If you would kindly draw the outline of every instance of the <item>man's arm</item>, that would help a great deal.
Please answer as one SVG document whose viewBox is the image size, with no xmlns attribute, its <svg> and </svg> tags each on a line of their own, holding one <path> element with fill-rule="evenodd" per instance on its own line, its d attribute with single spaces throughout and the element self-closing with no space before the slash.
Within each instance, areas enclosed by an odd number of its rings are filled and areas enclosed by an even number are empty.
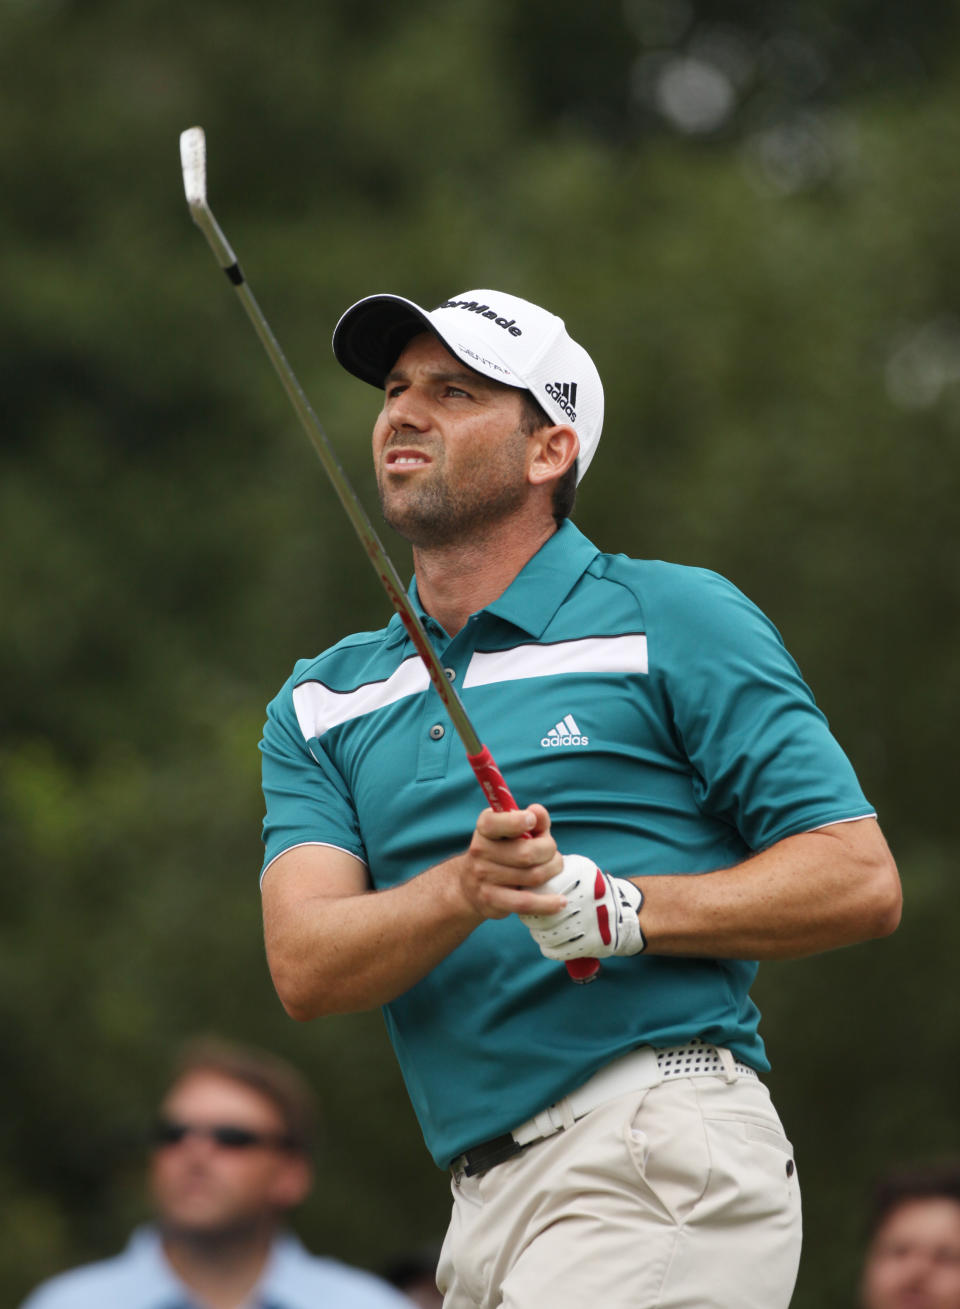
<svg viewBox="0 0 960 1309">
<path fill-rule="evenodd" d="M 645 896 L 640 918 L 649 954 L 751 959 L 796 958 L 888 935 L 898 927 L 901 909 L 901 888 L 896 866 L 875 818 L 864 818 L 785 838 L 739 865 L 705 874 L 633 878 Z"/>
<path fill-rule="evenodd" d="M 369 890 L 366 865 L 345 851 L 321 845 L 300 845 L 279 856 L 267 869 L 262 884 L 265 941 L 272 978 L 281 1002 L 293 1018 L 303 1021 L 325 1014 L 369 1009 L 388 1002 L 411 987 L 457 947 L 485 918 L 502 918 L 513 912 L 541 914 L 557 912 L 564 904 L 562 896 L 538 893 L 536 889 L 561 869 L 561 863 L 545 808 L 537 805 L 507 813 L 481 812 L 467 851 L 383 892 Z"/>
<path fill-rule="evenodd" d="M 657 955 L 759 960 L 800 957 L 890 934 L 900 922 L 901 890 L 896 867 L 875 819 L 864 818 L 785 838 L 736 866 L 701 874 L 628 877 L 603 875 L 588 858 L 565 859 L 563 869 L 544 889 L 563 893 L 568 900 L 564 910 L 548 917 L 523 918 L 544 955 L 554 960 L 645 953 Z"/>
</svg>

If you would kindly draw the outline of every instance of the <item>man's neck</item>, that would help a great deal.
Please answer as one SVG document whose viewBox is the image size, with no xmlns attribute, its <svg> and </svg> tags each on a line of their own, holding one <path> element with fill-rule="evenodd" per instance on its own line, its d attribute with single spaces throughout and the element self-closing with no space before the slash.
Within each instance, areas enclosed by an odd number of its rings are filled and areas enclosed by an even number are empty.
<svg viewBox="0 0 960 1309">
<path fill-rule="evenodd" d="M 464 626 L 470 616 L 498 598 L 557 529 L 552 518 L 532 531 L 504 532 L 443 547 L 414 547 L 413 553 L 419 598 L 426 611 L 443 626 L 444 630 L 452 637 Z"/>
<path fill-rule="evenodd" d="M 163 1236 L 163 1250 L 169 1264 L 178 1277 L 206 1309 L 240 1309 L 248 1304 L 249 1298 L 262 1276 L 270 1253 L 274 1233 L 264 1231 L 256 1233 L 245 1232 L 242 1236 L 194 1239 L 180 1234 Z"/>
</svg>

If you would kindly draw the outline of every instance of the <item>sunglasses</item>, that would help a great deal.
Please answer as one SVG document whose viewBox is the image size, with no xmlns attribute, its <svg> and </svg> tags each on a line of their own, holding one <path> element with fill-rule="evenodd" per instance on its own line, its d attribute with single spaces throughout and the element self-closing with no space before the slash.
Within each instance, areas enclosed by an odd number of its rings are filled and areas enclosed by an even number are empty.
<svg viewBox="0 0 960 1309">
<path fill-rule="evenodd" d="M 285 1134 L 258 1132 L 244 1127 L 227 1124 L 205 1125 L 190 1124 L 161 1118 L 153 1127 L 150 1138 L 152 1144 L 156 1149 L 180 1145 L 189 1135 L 208 1140 L 217 1146 L 229 1150 L 246 1150 L 256 1148 L 289 1149 L 292 1145 L 290 1138 Z"/>
</svg>

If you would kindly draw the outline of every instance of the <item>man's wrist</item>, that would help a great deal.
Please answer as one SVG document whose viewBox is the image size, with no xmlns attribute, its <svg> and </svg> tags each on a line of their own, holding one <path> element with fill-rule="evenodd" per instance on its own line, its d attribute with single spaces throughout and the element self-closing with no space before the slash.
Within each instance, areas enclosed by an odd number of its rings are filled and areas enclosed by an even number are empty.
<svg viewBox="0 0 960 1309">
<path fill-rule="evenodd" d="M 644 897 L 639 885 L 626 878 L 615 877 L 603 872 L 592 860 L 580 855 L 564 855 L 562 872 L 548 882 L 543 889 L 565 896 L 567 903 L 565 909 L 553 915 L 520 915 L 545 957 L 561 961 L 589 957 L 604 958 L 614 955 L 627 956 L 640 953 L 647 947 L 639 919 Z"/>
</svg>

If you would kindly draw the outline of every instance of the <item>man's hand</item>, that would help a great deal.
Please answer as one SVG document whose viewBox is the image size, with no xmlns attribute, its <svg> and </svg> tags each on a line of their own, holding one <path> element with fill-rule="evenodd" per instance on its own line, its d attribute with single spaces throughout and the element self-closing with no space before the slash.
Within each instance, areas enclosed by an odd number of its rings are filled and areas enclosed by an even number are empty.
<svg viewBox="0 0 960 1309">
<path fill-rule="evenodd" d="M 593 861 L 581 855 L 563 856 L 563 870 L 542 884 L 541 892 L 565 897 L 567 906 L 558 912 L 546 915 L 519 914 L 544 956 L 553 960 L 564 961 L 585 957 L 601 958 L 617 955 L 625 956 L 640 953 L 646 946 L 638 916 L 644 898 L 638 886 L 626 879 L 611 876 L 601 871 Z"/>
<path fill-rule="evenodd" d="M 512 913 L 555 913 L 563 908 L 563 898 L 543 885 L 562 870 L 562 860 L 550 831 L 550 817 L 543 805 L 533 804 L 526 809 L 500 812 L 486 809 L 478 817 L 474 833 L 467 851 L 451 862 L 460 903 L 479 918 L 503 918 Z"/>
</svg>

